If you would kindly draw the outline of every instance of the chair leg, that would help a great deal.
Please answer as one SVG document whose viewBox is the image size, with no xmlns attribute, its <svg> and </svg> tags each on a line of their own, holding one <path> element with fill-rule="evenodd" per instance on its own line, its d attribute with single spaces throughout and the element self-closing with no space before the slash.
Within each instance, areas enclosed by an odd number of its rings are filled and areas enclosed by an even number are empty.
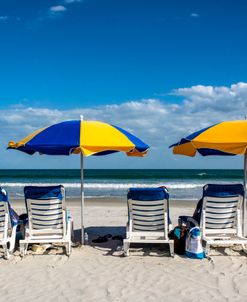
<svg viewBox="0 0 247 302">
<path fill-rule="evenodd" d="M 20 253 L 21 257 L 24 257 L 26 255 L 28 246 L 28 243 L 21 243 L 20 241 Z"/>
<path fill-rule="evenodd" d="M 16 228 L 15 226 L 12 230 L 12 232 L 11 237 L 8 237 L 7 242 L 3 245 L 4 253 L 4 257 L 5 259 L 9 259 L 10 257 L 13 253 L 15 248 L 16 238 Z"/>
<path fill-rule="evenodd" d="M 205 251 L 205 256 L 208 257 L 210 252 L 210 245 L 206 242 L 205 241 L 205 246 L 204 253 Z"/>
<path fill-rule="evenodd" d="M 124 256 L 127 256 L 125 257 L 129 256 L 129 254 L 130 242 L 129 241 L 125 239 L 123 243 L 124 252 Z"/>
<path fill-rule="evenodd" d="M 65 247 L 66 255 L 69 256 L 70 256 L 71 252 L 71 242 L 69 241 L 70 242 L 66 243 Z"/>
<path fill-rule="evenodd" d="M 16 227 L 14 227 L 12 231 L 11 237 L 9 243 L 9 252 L 12 254 L 14 251 L 16 243 Z"/>
<path fill-rule="evenodd" d="M 74 232 L 74 228 L 73 221 L 71 222 L 70 233 L 70 239 L 73 243 L 75 241 Z"/>
<path fill-rule="evenodd" d="M 8 260 L 10 257 L 10 255 L 8 247 L 8 243 L 7 243 L 2 246 L 4 251 L 4 259 Z"/>
<path fill-rule="evenodd" d="M 173 257 L 174 257 L 174 241 L 173 240 L 169 242 L 170 256 Z"/>
</svg>

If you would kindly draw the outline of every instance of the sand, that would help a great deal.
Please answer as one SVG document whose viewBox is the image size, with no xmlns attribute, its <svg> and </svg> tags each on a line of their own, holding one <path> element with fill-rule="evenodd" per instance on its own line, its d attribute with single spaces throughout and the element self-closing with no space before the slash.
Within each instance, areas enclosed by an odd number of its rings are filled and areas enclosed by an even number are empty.
<svg viewBox="0 0 247 302">
<path fill-rule="evenodd" d="M 0 301 L 119 301 L 191 301 L 242 301 L 247 302 L 247 257 L 240 251 L 227 248 L 214 250 L 210 259 L 194 260 L 176 255 L 174 259 L 169 256 L 167 249 L 155 248 L 146 248 L 145 250 L 138 248 L 131 250 L 130 257 L 122 257 L 121 241 L 113 240 L 100 244 L 92 244 L 91 240 L 99 235 L 111 234 L 124 236 L 127 217 L 126 201 L 122 199 L 91 199 L 86 201 L 85 214 L 85 220 L 86 230 L 89 235 L 89 245 L 81 247 L 74 247 L 70 258 L 61 253 L 61 249 L 53 250 L 47 255 L 35 255 L 30 251 L 28 255 L 22 259 L 17 250 L 11 260 L 0 259 L 0 276 L 1 282 Z M 182 214 L 192 214 L 195 206 L 195 202 L 183 201 L 170 201 L 170 208 L 173 225 L 176 225 L 177 217 Z M 79 200 L 68 200 L 68 205 L 74 220 L 74 225 L 77 237 L 80 221 Z M 13 206 L 20 214 L 24 210 L 23 201 L 12 202 Z"/>
</svg>

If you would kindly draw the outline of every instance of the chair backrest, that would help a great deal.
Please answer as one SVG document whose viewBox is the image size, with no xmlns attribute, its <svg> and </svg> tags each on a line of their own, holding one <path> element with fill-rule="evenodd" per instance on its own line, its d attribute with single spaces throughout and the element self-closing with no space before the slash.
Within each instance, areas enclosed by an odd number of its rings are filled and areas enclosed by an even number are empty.
<svg viewBox="0 0 247 302">
<path fill-rule="evenodd" d="M 236 234 L 241 235 L 241 210 L 244 194 L 244 189 L 242 184 L 231 184 L 227 185 L 219 184 L 215 185 L 213 184 L 209 184 L 203 187 L 203 200 L 201 220 L 201 224 L 203 235 L 212 234 Z"/>
<path fill-rule="evenodd" d="M 132 221 L 132 232 L 164 232 L 167 236 L 168 228 L 168 202 L 169 196 L 168 191 L 164 188 L 130 188 L 128 194 L 128 201 L 129 217 Z"/>
<path fill-rule="evenodd" d="M 39 186 L 28 186 L 24 188 L 24 192 L 27 211 L 28 216 L 29 228 L 31 234 L 64 234 L 66 227 L 65 214 L 66 210 L 65 203 L 65 191 L 63 186 Z"/>
<path fill-rule="evenodd" d="M 0 238 L 2 238 L 4 234 L 4 232 L 7 232 L 7 230 L 8 229 L 11 228 L 11 223 L 9 210 L 8 197 L 7 193 L 4 189 L 0 188 Z M 8 219 L 6 222 L 6 214 L 8 214 Z M 7 229 L 5 228 L 7 227 Z"/>
</svg>

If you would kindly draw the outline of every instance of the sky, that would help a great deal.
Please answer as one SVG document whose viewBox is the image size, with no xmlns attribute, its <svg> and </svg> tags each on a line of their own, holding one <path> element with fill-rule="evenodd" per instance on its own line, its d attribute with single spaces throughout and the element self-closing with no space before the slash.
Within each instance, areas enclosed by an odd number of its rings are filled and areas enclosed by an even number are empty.
<svg viewBox="0 0 247 302">
<path fill-rule="evenodd" d="M 62 157 L 30 156 L 11 150 L 7 151 L 6 147 L 9 140 L 19 140 L 36 129 L 69 119 L 78 119 L 81 113 L 87 120 L 99 120 L 114 124 L 130 131 L 151 146 L 149 155 L 144 158 L 128 158 L 123 153 L 98 158 L 92 157 L 85 160 L 85 168 L 243 168 L 242 157 L 204 157 L 189 158 L 181 156 L 174 156 L 168 146 L 194 131 L 224 120 L 243 119 L 247 113 L 247 1 L 243 0 L 72 0 L 0 0 L 0 117 L 1 161 L 0 168 L 79 168 L 79 156 Z"/>
</svg>

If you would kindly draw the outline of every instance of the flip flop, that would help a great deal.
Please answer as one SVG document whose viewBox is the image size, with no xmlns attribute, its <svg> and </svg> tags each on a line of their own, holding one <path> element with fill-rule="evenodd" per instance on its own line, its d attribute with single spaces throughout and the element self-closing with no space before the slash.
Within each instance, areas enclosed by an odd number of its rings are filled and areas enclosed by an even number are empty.
<svg viewBox="0 0 247 302">
<path fill-rule="evenodd" d="M 100 236 L 97 238 L 91 241 L 94 243 L 103 243 L 108 241 L 108 239 L 112 238 L 112 235 L 111 234 L 107 234 L 103 236 Z"/>
</svg>

